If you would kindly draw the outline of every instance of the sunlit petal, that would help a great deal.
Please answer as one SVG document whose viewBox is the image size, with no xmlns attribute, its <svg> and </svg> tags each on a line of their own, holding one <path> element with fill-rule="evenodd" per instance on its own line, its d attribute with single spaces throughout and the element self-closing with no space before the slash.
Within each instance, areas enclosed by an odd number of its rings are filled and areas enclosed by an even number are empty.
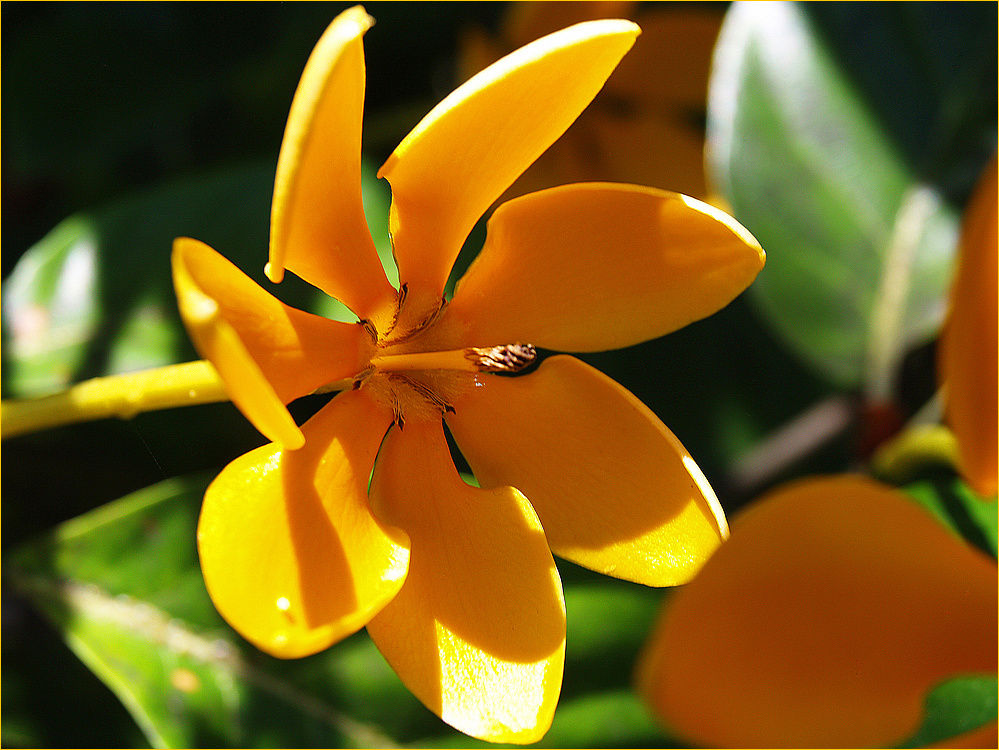
<svg viewBox="0 0 999 750">
<path fill-rule="evenodd" d="M 293 101 L 279 156 L 272 210 L 270 259 L 266 273 L 274 281 L 281 281 L 285 267 L 344 303 L 362 318 L 372 317 L 395 300 L 395 292 L 386 278 L 366 224 L 361 195 L 361 137 L 365 76 L 362 36 L 374 21 L 357 5 L 340 14 L 321 37 L 307 63 Z"/>
<path fill-rule="evenodd" d="M 763 266 L 765 254 L 750 234 L 727 215 L 686 196 L 643 187 L 602 183 L 566 185 L 504 202 L 490 219 L 485 247 L 459 283 L 446 314 L 465 345 L 486 346 L 509 341 L 530 342 L 538 346 L 567 351 L 589 351 L 620 348 L 663 335 L 716 312 L 746 288 Z"/>
<path fill-rule="evenodd" d="M 560 580 L 539 521 L 525 498 L 513 488 L 481 490 L 464 483 L 453 467 L 440 422 L 416 420 L 390 432 L 380 454 L 371 487 L 372 505 L 380 518 L 407 531 L 413 545 L 409 576 L 398 596 L 367 625 L 370 636 L 406 685 L 431 710 L 464 733 L 497 742 L 530 743 L 540 738 L 550 725 L 561 686 L 564 653 L 565 613 Z"/>
<path fill-rule="evenodd" d="M 272 443 L 246 454 L 229 464 L 210 486 L 205 497 L 198 528 L 198 540 L 201 563 L 209 593 L 221 614 L 248 640 L 272 655 L 289 659 L 315 653 L 364 626 L 373 614 L 395 595 L 406 577 L 409 554 L 406 535 L 373 519 L 367 500 L 368 480 L 380 443 L 393 415 L 359 391 L 348 391 L 336 397 L 301 428 L 307 437 L 304 449 L 284 452 Z"/>
<path fill-rule="evenodd" d="M 636 24 L 621 20 L 602 20 L 575 25 L 519 49 L 470 79 L 434 108 L 401 143 L 378 173 L 390 181 L 393 194 L 390 223 L 401 281 L 408 284 L 410 293 L 423 297 L 440 296 L 457 254 L 473 225 L 517 176 L 559 137 L 595 95 L 640 32 Z"/>
<path fill-rule="evenodd" d="M 642 692 L 668 725 L 695 743 L 711 747 L 887 747 L 906 738 L 920 725 L 926 693 L 945 678 L 968 673 L 995 674 L 997 667 L 997 582 L 995 561 L 963 543 L 918 506 L 894 490 L 862 477 L 843 476 L 806 480 L 781 488 L 734 520 L 731 537 L 706 564 L 698 577 L 670 600 L 639 670 Z"/>
<path fill-rule="evenodd" d="M 336 322 L 289 307 L 273 297 L 217 252 L 197 240 L 181 237 L 175 241 L 172 259 L 174 281 L 181 316 L 199 353 L 216 367 L 234 403 L 265 436 L 291 449 L 301 446 L 301 434 L 283 405 L 319 387 L 353 375 L 364 368 L 371 348 L 370 338 L 361 325 Z"/>
<path fill-rule="evenodd" d="M 542 521 L 551 549 L 560 556 L 600 572 L 649 585 L 674 585 L 688 581 L 728 533 L 724 515 L 707 481 L 678 440 L 647 407 L 613 380 L 573 357 L 559 356 L 546 359 L 534 373 L 521 377 L 480 376 L 479 387 L 465 391 L 454 401 L 455 413 L 446 416 L 456 441 L 483 487 L 514 485 L 528 497 Z"/>
<path fill-rule="evenodd" d="M 951 310 L 941 341 L 940 375 L 947 392 L 947 419 L 957 438 L 962 471 L 971 486 L 984 497 L 994 496 L 997 491 L 999 423 L 999 367 L 997 317 L 997 289 L 999 285 L 997 229 L 997 163 L 994 157 L 981 179 L 966 213 L 962 229 L 960 257 L 956 277 L 951 290 Z"/>
</svg>

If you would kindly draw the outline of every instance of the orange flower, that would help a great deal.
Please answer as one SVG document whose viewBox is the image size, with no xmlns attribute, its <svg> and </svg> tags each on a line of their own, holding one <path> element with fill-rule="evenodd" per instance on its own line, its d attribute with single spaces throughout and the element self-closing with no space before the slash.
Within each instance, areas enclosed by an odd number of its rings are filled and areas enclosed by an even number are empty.
<svg viewBox="0 0 999 750">
<path fill-rule="evenodd" d="M 696 578 L 668 602 L 639 666 L 640 691 L 670 728 L 697 744 L 713 747 L 885 747 L 904 740 L 919 727 L 926 694 L 942 680 L 963 674 L 997 673 L 997 586 L 995 561 L 950 533 L 922 509 L 890 487 L 857 475 L 806 479 L 773 491 L 733 521 L 731 538 L 710 558 Z M 995 723 L 963 738 L 973 742 L 995 733 Z"/>
<path fill-rule="evenodd" d="M 724 6 L 712 4 L 653 4 L 646 8 L 636 2 L 538 2 L 511 2 L 495 37 L 478 28 L 469 30 L 462 39 L 461 72 L 467 77 L 511 50 L 572 23 L 603 18 L 628 18 L 641 24 L 642 35 L 631 52 L 609 78 L 605 87 L 567 132 L 542 155 L 506 193 L 509 197 L 567 182 L 602 180 L 632 182 L 665 188 L 715 203 L 721 199 L 709 193 L 704 166 L 704 127 L 708 82 L 713 48 L 724 18 Z"/>
<path fill-rule="evenodd" d="M 373 21 L 357 6 L 335 18 L 307 64 L 293 103 L 277 166 L 268 275 L 277 282 L 286 267 L 345 303 L 361 320 L 353 325 L 289 309 L 211 249 L 192 239 L 177 239 L 172 260 L 179 305 L 196 347 L 217 368 L 236 404 L 272 442 L 227 465 L 206 493 L 197 535 L 208 592 L 224 617 L 257 647 L 282 658 L 311 654 L 364 627 L 406 685 L 433 711 L 463 732 L 493 741 L 532 742 L 547 731 L 561 686 L 566 613 L 552 552 L 594 569 L 654 586 L 687 581 L 728 532 L 723 512 L 689 454 L 649 410 L 615 382 L 571 356 L 553 356 L 522 377 L 501 377 L 531 363 L 537 346 L 591 351 L 626 346 L 667 333 L 719 309 L 750 283 L 763 264 L 763 253 L 749 234 L 727 216 L 684 196 L 629 185 L 583 184 L 528 195 L 499 207 L 490 221 L 485 246 L 448 303 L 441 296 L 452 265 L 471 227 L 520 172 L 554 141 L 589 102 L 640 31 L 630 21 L 610 20 L 579 25 L 546 37 L 501 60 L 451 94 L 416 127 L 380 169 L 393 188 L 390 224 L 401 289 L 390 286 L 367 230 L 361 201 L 360 142 L 364 80 L 362 37 Z M 316 390 L 343 390 L 299 429 L 284 404 Z M 451 462 L 442 416 L 483 488 L 466 485 Z"/>
<path fill-rule="evenodd" d="M 995 155 L 981 178 L 965 214 L 962 230 L 958 268 L 952 288 L 950 313 L 942 334 L 939 367 L 940 379 L 946 390 L 946 418 L 957 439 L 959 468 L 970 485 L 983 497 L 996 496 L 997 478 L 999 421 L 999 366 L 997 320 L 997 290 L 999 286 L 997 230 L 997 164 Z"/>
</svg>

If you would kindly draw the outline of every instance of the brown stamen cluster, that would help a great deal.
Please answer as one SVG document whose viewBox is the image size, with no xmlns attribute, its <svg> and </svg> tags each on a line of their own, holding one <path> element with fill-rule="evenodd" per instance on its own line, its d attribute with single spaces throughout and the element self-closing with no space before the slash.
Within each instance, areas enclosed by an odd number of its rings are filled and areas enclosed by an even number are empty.
<svg viewBox="0 0 999 750">
<path fill-rule="evenodd" d="M 535 360 L 537 354 L 534 345 L 517 343 L 484 348 L 471 347 L 464 350 L 464 356 L 482 372 L 495 372 L 512 373 L 520 371 L 529 365 Z"/>
</svg>

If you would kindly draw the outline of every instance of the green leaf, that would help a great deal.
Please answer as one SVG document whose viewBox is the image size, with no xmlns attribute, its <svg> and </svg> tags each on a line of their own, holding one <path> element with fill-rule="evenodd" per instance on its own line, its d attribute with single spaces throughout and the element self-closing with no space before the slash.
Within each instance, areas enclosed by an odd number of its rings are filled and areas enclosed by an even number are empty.
<svg viewBox="0 0 999 750">
<path fill-rule="evenodd" d="M 551 729 L 541 744 L 548 747 L 682 747 L 682 744 L 671 742 L 664 734 L 662 729 L 636 694 L 628 689 L 603 693 L 593 693 L 565 702 L 557 712 Z"/>
<path fill-rule="evenodd" d="M 52 532 L 15 550 L 7 568 L 16 584 L 56 625 L 73 651 L 118 696 L 154 746 L 389 746 L 399 742 L 459 745 L 475 744 L 439 720 L 405 688 L 363 631 L 312 657 L 287 661 L 270 658 L 246 643 L 217 614 L 203 585 L 195 541 L 198 514 L 208 475 L 161 482 L 62 524 Z M 646 744 L 653 729 L 650 719 L 629 694 L 633 665 L 664 597 L 660 590 L 608 579 L 563 563 L 568 621 L 567 652 L 562 704 L 546 745 Z"/>
<path fill-rule="evenodd" d="M 214 746 L 387 746 L 394 743 L 377 729 L 354 720 L 304 688 L 305 681 L 288 672 L 285 664 L 253 651 L 227 627 L 212 607 L 200 575 L 195 544 L 195 524 L 207 477 L 162 482 L 62 525 L 52 535 L 17 550 L 11 565 L 16 583 L 62 631 L 70 647 L 118 696 L 154 745 L 173 747 Z M 291 669 L 308 670 L 310 660 L 302 660 Z"/>
<path fill-rule="evenodd" d="M 991 721 L 995 723 L 999 709 L 999 683 L 994 675 L 961 677 L 949 680 L 936 687 L 926 698 L 926 713 L 922 725 L 913 736 L 898 746 L 904 748 L 923 747 L 974 730 Z"/>
<path fill-rule="evenodd" d="M 190 236 L 208 243 L 286 303 L 343 320 L 356 320 L 344 306 L 291 275 L 278 287 L 265 280 L 263 269 L 267 256 L 268 227 L 274 168 L 268 161 L 179 181 L 66 219 L 25 253 L 3 286 L 3 322 L 5 330 L 5 387 L 13 396 L 33 396 L 62 389 L 71 383 L 91 377 L 154 367 L 197 358 L 177 313 L 170 266 L 171 243 L 177 236 Z M 365 206 L 376 244 L 387 268 L 394 270 L 387 231 L 389 198 L 387 185 L 366 164 L 362 182 Z"/>
<path fill-rule="evenodd" d="M 948 472 L 938 472 L 938 474 L 906 485 L 903 489 L 921 505 L 931 512 L 942 523 L 971 544 L 996 558 L 999 549 L 997 538 L 997 527 L 999 523 L 999 506 L 996 499 L 987 500 L 979 496 L 961 479 Z"/>
<path fill-rule="evenodd" d="M 727 17 L 717 49 L 709 99 L 709 152 L 715 176 L 735 215 L 760 241 L 768 255 L 766 267 L 751 288 L 751 299 L 780 337 L 817 371 L 837 385 L 851 387 L 860 385 L 873 358 L 895 366 L 907 349 L 925 342 L 939 329 L 957 231 L 957 217 L 930 186 L 922 190 L 900 154 L 813 29 L 802 8 L 794 3 L 735 4 Z M 882 51 L 890 60 L 891 48 Z"/>
</svg>

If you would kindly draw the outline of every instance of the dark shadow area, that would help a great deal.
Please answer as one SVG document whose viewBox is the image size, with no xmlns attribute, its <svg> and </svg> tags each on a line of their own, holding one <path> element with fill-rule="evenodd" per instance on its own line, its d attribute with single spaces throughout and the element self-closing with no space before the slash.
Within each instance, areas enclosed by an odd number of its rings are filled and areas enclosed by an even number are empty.
<svg viewBox="0 0 999 750">
<path fill-rule="evenodd" d="M 917 177 L 939 187 L 954 206 L 963 206 L 981 170 L 995 150 L 997 107 L 997 6 L 993 3 L 961 2 L 855 3 L 803 3 L 802 8 L 830 44 L 830 49 L 869 108 L 877 116 Z"/>
</svg>

